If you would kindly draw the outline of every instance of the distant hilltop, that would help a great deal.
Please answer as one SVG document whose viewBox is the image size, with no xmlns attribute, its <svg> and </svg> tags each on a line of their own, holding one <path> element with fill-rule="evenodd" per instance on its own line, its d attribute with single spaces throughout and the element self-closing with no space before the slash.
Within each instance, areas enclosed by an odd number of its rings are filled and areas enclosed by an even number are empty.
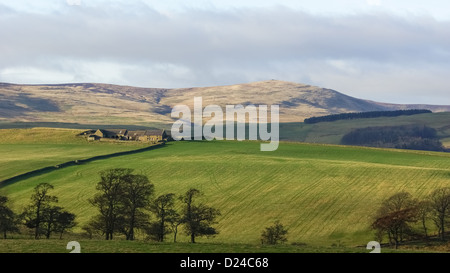
<svg viewBox="0 0 450 273">
<path fill-rule="evenodd" d="M 203 105 L 215 104 L 224 107 L 228 104 L 280 105 L 280 122 L 303 122 L 305 118 L 352 112 L 384 111 L 390 110 L 426 109 L 436 112 L 450 111 L 450 106 L 395 104 L 376 102 L 352 97 L 330 89 L 297 83 L 273 80 L 224 86 L 181 88 L 174 89 L 146 88 L 95 83 L 26 85 L 20 84 L 0 83 L 0 121 L 13 122 L 62 122 L 86 124 L 154 124 L 158 123 L 169 124 L 174 121 L 170 116 L 171 110 L 175 105 L 184 104 L 192 107 L 194 97 L 203 97 Z"/>
</svg>

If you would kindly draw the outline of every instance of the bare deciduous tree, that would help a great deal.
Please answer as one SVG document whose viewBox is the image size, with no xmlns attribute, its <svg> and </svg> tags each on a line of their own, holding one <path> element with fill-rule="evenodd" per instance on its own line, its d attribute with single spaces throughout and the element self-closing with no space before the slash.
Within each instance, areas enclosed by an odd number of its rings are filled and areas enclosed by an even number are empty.
<svg viewBox="0 0 450 273">
<path fill-rule="evenodd" d="M 178 214 L 174 208 L 175 202 L 175 194 L 171 193 L 165 194 L 160 196 L 153 201 L 150 207 L 150 209 L 155 215 L 158 220 L 153 224 L 149 235 L 159 242 L 164 242 L 165 236 L 169 231 L 168 225 L 175 224 L 179 218 Z"/>
<path fill-rule="evenodd" d="M 411 232 L 411 224 L 417 222 L 418 218 L 418 208 L 415 201 L 409 193 L 405 192 L 400 192 L 384 200 L 376 215 L 375 220 L 372 224 L 371 227 L 377 231 L 378 236 L 383 233 L 388 234 L 389 242 L 398 248 L 399 243 L 403 241 L 406 234 Z"/>
<path fill-rule="evenodd" d="M 261 235 L 261 243 L 264 244 L 270 244 L 272 245 L 286 242 L 287 241 L 287 237 L 288 231 L 279 221 L 275 221 L 275 223 L 271 226 L 265 228 Z"/>
<path fill-rule="evenodd" d="M 123 200 L 124 204 L 123 219 L 123 223 L 122 228 L 125 232 L 126 238 L 128 240 L 134 240 L 135 236 L 135 229 L 144 228 L 148 222 L 148 216 L 144 210 L 148 208 L 150 204 L 150 199 L 154 192 L 154 185 L 150 183 L 147 177 L 143 175 L 136 175 L 130 174 L 125 177 L 123 187 L 124 191 Z"/>
<path fill-rule="evenodd" d="M 118 229 L 120 217 L 124 209 L 123 200 L 124 190 L 123 188 L 125 177 L 133 171 L 130 169 L 119 168 L 115 169 L 111 169 L 100 172 L 101 181 L 95 186 L 98 192 L 93 199 L 89 200 L 92 205 L 98 208 L 99 213 L 93 220 L 92 226 L 99 228 L 101 228 L 106 240 L 112 240 L 114 234 Z"/>
<path fill-rule="evenodd" d="M 133 169 L 117 168 L 100 172 L 101 181 L 97 184 L 96 188 L 99 192 L 90 201 L 92 205 L 98 208 L 99 214 L 93 218 L 86 228 L 89 230 L 94 228 L 104 234 L 106 240 L 112 240 L 115 232 L 121 232 L 125 235 L 127 240 L 134 240 L 135 236 L 135 229 L 144 228 L 148 222 L 148 216 L 145 210 L 149 206 L 151 197 L 154 191 L 154 186 L 150 182 L 146 176 L 132 174 Z"/>
<path fill-rule="evenodd" d="M 30 228 L 34 228 L 35 232 L 34 233 L 35 240 L 39 238 L 42 232 L 43 212 L 51 206 L 51 203 L 55 203 L 58 202 L 58 197 L 49 195 L 49 191 L 53 189 L 54 187 L 48 183 L 41 183 L 34 188 L 34 193 L 31 197 L 31 204 L 27 207 L 22 215 L 25 220 L 25 225 Z"/>
<path fill-rule="evenodd" d="M 14 212 L 7 206 L 8 198 L 5 196 L 0 196 L 0 231 L 3 235 L 3 238 L 6 239 L 7 237 L 7 232 L 19 232 L 19 230 L 17 226 L 17 218 Z"/>
<path fill-rule="evenodd" d="M 422 228 L 424 232 L 425 238 L 428 239 L 428 232 L 427 221 L 430 217 L 432 210 L 431 206 L 431 202 L 428 200 L 423 200 L 419 202 L 418 201 L 417 206 L 418 210 L 417 211 L 419 220 L 421 224 Z"/>
<path fill-rule="evenodd" d="M 433 219 L 435 223 L 439 230 L 439 235 L 441 240 L 445 240 L 445 235 L 446 219 L 450 211 L 450 188 L 447 187 L 437 189 L 431 193 L 430 198 L 430 204 L 432 209 Z"/>
<path fill-rule="evenodd" d="M 191 188 L 182 196 L 180 198 L 184 205 L 182 220 L 185 226 L 187 235 L 190 235 L 191 243 L 195 243 L 195 238 L 198 236 L 203 236 L 214 235 L 218 233 L 216 229 L 211 226 L 215 221 L 216 217 L 220 215 L 219 210 L 208 206 L 202 203 L 196 204 L 194 201 L 195 198 L 200 196 L 203 194 L 197 189 Z"/>
</svg>

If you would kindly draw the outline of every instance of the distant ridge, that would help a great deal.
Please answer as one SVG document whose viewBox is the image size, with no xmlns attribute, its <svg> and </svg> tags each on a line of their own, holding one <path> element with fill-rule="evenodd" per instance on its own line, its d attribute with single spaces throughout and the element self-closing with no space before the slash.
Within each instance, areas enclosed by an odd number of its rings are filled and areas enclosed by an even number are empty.
<svg viewBox="0 0 450 273">
<path fill-rule="evenodd" d="M 255 82 L 223 86 L 167 89 L 161 88 L 149 88 L 93 83 L 47 84 L 22 84 L 0 83 L 0 121 L 7 122 L 62 122 L 86 124 L 127 124 L 144 125 L 152 123 L 172 123 L 171 110 L 175 105 L 184 104 L 192 107 L 194 97 L 202 96 L 203 100 L 203 106 L 214 104 L 224 107 L 228 104 L 280 105 L 280 122 L 302 122 L 305 118 L 350 112 L 358 112 L 413 109 L 428 109 L 434 112 L 450 111 L 450 106 L 397 104 L 384 103 L 355 98 L 333 90 L 299 83 L 273 80 Z"/>
</svg>

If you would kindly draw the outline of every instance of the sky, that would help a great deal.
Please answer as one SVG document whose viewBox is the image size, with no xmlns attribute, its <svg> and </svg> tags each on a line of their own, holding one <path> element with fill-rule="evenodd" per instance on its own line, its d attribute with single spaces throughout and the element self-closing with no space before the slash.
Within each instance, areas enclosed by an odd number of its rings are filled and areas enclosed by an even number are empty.
<svg viewBox="0 0 450 273">
<path fill-rule="evenodd" d="M 313 1 L 291 0 L 280 1 L 264 0 L 189 0 L 106 1 L 100 0 L 0 0 L 0 82 L 29 84 L 79 83 L 84 82 L 107 83 L 145 87 L 168 88 L 226 85 L 274 79 L 314 85 L 335 90 L 354 97 L 392 103 L 405 103 L 450 104 L 450 1 L 384 0 L 317 0 Z"/>
</svg>

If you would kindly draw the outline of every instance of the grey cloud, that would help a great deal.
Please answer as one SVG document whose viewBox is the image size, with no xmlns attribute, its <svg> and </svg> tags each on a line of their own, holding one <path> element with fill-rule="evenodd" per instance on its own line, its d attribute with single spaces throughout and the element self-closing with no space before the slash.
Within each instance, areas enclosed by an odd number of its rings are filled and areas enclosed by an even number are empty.
<svg viewBox="0 0 450 273">
<path fill-rule="evenodd" d="M 24 14 L 4 18 L 0 21 L 2 26 L 0 34 L 8 41 L 1 48 L 10 50 L 14 59 L 21 55 L 35 58 L 43 55 L 70 56 L 85 58 L 106 58 L 122 60 L 139 60 L 181 62 L 201 62 L 205 59 L 219 60 L 241 60 L 258 61 L 262 56 L 266 60 L 324 58 L 371 58 L 384 61 L 410 59 L 412 54 L 418 58 L 427 59 L 436 55 L 440 58 L 439 50 L 448 53 L 450 44 L 450 24 L 417 18 L 412 22 L 384 14 L 335 18 L 317 17 L 301 12 L 278 8 L 273 10 L 264 9 L 254 10 L 239 10 L 232 12 L 189 11 L 168 16 L 160 14 L 149 8 L 136 14 L 123 12 L 118 9 L 103 9 L 95 10 L 90 9 L 48 15 Z"/>
<path fill-rule="evenodd" d="M 415 73 L 420 73 L 427 66 L 439 71 L 450 71 L 450 22 L 437 21 L 428 17 L 411 17 L 407 19 L 383 13 L 340 16 L 317 16 L 283 7 L 251 9 L 238 9 L 225 11 L 191 10 L 170 14 L 163 14 L 143 4 L 134 4 L 134 6 L 77 7 L 46 15 L 15 13 L 0 6 L 0 13 L 10 15 L 0 17 L 0 53 L 0 69 L 24 66 L 59 70 L 74 74 L 74 68 L 64 67 L 68 60 L 96 62 L 108 62 L 127 65 L 122 74 L 126 84 L 147 85 L 158 83 L 168 87 L 225 84 L 271 78 L 296 81 L 310 79 L 312 84 L 321 83 L 333 89 L 333 81 L 346 80 L 347 84 L 336 84 L 336 86 L 350 86 L 355 83 L 364 84 L 361 79 L 368 79 L 369 74 L 381 79 L 390 66 L 396 71 L 413 66 Z M 350 64 L 357 72 L 330 65 L 330 59 Z M 391 86 L 402 92 L 397 83 L 388 83 L 396 80 L 390 75 L 385 75 L 385 90 Z M 84 72 L 80 72 L 76 79 L 81 80 Z M 160 76 L 145 77 L 146 73 Z M 403 93 L 411 86 L 406 84 Z M 438 88 L 444 90 L 443 82 Z M 359 80 L 351 79 L 359 75 Z M 6 78 L 0 74 L 0 80 Z M 356 88 L 349 89 L 356 92 Z"/>
</svg>

